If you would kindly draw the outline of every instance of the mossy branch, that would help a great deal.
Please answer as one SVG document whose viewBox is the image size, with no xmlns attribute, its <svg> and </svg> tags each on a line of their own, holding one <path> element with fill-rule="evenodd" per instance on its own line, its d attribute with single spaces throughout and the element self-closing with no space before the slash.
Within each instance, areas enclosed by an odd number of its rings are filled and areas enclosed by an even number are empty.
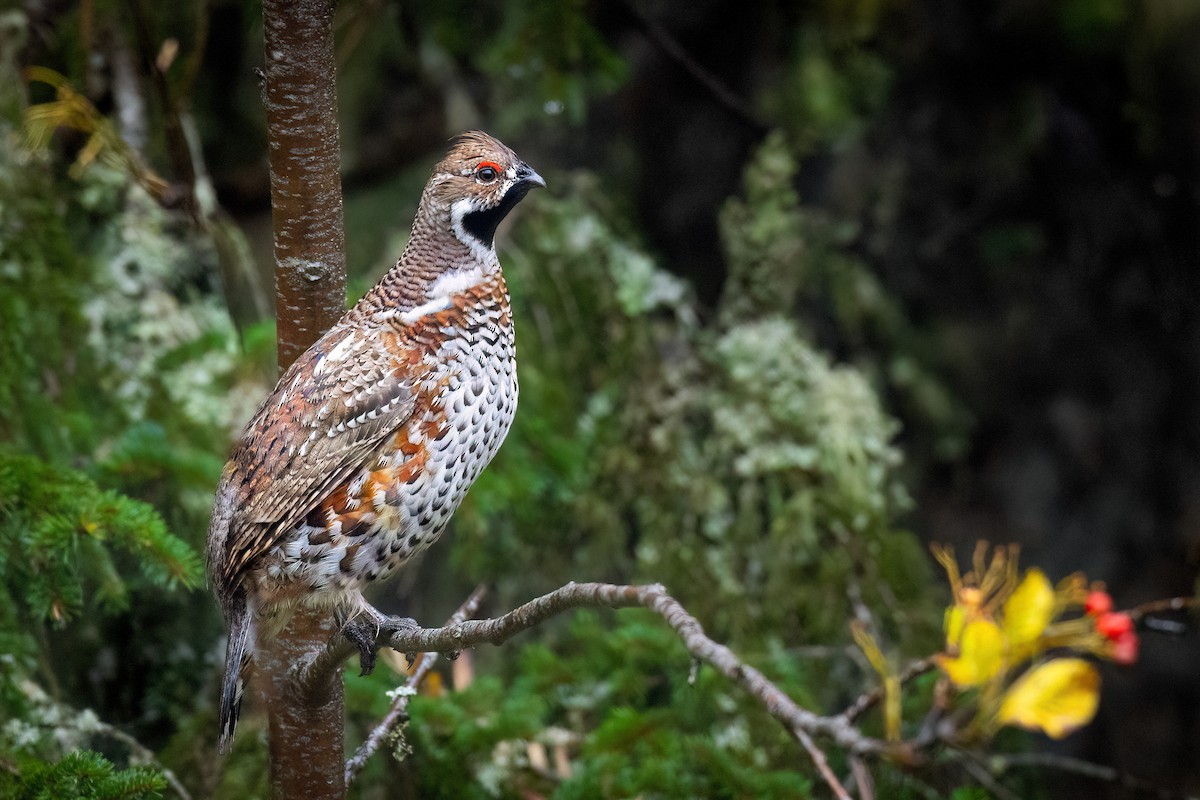
<svg viewBox="0 0 1200 800">
<path fill-rule="evenodd" d="M 826 781 L 839 797 L 849 797 L 824 762 L 824 756 L 812 741 L 813 735 L 828 738 L 846 751 L 857 755 L 878 755 L 898 750 L 896 745 L 868 737 L 845 718 L 822 716 L 803 708 L 759 671 L 743 662 L 732 650 L 708 637 L 699 622 L 659 584 L 641 585 L 620 585 L 600 583 L 569 584 L 526 603 L 498 618 L 452 622 L 447 626 L 390 633 L 379 643 L 406 654 L 425 653 L 453 653 L 481 644 L 498 644 L 569 609 L 644 607 L 660 615 L 679 636 L 690 655 L 698 662 L 709 664 L 755 697 L 811 754 Z M 291 680 L 300 697 L 307 696 L 326 686 L 336 670 L 356 649 L 342 637 L 337 637 L 322 651 L 293 667 Z"/>
</svg>

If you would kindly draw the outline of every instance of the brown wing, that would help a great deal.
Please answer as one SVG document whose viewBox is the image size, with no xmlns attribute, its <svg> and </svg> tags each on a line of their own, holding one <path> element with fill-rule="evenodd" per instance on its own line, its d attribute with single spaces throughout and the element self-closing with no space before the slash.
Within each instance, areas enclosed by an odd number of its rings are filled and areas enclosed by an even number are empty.
<svg viewBox="0 0 1200 800">
<path fill-rule="evenodd" d="M 378 333 L 338 324 L 291 367 L 251 421 L 224 477 L 239 503 L 231 521 L 217 569 L 222 585 L 232 587 L 243 572 L 340 484 L 349 479 L 394 431 L 406 422 L 413 412 L 416 360 L 397 361 L 381 346 Z"/>
</svg>

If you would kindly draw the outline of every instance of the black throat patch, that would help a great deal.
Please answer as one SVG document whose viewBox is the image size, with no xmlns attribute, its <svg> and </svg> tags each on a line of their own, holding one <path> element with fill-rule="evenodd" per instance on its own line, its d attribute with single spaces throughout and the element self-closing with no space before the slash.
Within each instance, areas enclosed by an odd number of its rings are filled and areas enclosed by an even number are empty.
<svg viewBox="0 0 1200 800">
<path fill-rule="evenodd" d="M 496 206 L 490 208 L 472 212 L 463 216 L 462 225 L 465 232 L 482 243 L 486 248 L 493 245 L 495 232 L 499 224 L 515 206 L 528 192 L 531 187 L 526 181 L 520 181 L 513 185 Z"/>
</svg>

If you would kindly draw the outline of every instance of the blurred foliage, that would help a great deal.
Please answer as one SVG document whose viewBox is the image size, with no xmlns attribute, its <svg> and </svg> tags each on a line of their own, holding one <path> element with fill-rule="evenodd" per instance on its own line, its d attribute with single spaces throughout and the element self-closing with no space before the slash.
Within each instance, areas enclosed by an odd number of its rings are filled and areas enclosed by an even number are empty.
<svg viewBox="0 0 1200 800">
<path fill-rule="evenodd" d="M 488 91 L 484 101 L 495 111 L 487 116 L 498 130 L 517 129 L 545 116 L 563 116 L 571 123 L 583 122 L 590 98 L 614 90 L 624 79 L 626 64 L 596 29 L 591 21 L 589 4 L 583 0 L 547 3 L 530 0 L 482 7 L 467 0 L 448 3 L 417 4 L 412 24 L 423 33 L 422 46 L 435 51 L 421 54 L 426 60 L 441 57 L 460 63 L 487 80 Z"/>
<path fill-rule="evenodd" d="M 129 603 L 129 588 L 118 572 L 112 555 L 119 552 L 133 561 L 147 581 L 170 589 L 177 585 L 194 586 L 200 582 L 202 570 L 194 550 L 168 532 L 154 508 L 111 491 L 102 491 L 83 474 L 0 449 L 0 585 L 6 609 L 31 622 L 63 625 L 82 611 L 85 593 L 106 612 L 126 610 Z"/>
<path fill-rule="evenodd" d="M 505 252 L 522 346 L 522 411 L 501 455 L 475 488 L 456 528 L 454 556 L 472 578 L 507 583 L 523 563 L 537 562 L 560 579 L 584 565 L 631 578 L 661 580 L 722 636 L 757 641 L 764 633 L 812 641 L 845 634 L 850 602 L 817 587 L 858 583 L 880 607 L 905 608 L 909 603 L 883 602 L 877 591 L 895 591 L 916 602 L 929 575 L 915 540 L 890 528 L 890 519 L 908 502 L 893 473 L 901 458 L 890 443 L 896 428 L 861 375 L 811 348 L 798 324 L 780 311 L 793 303 L 786 296 L 744 312 L 745 294 L 731 290 L 716 317 L 741 320 L 738 324 L 703 324 L 684 283 L 658 269 L 651 258 L 584 199 L 596 196 L 586 178 L 560 197 L 523 215 L 516 242 Z M 748 169 L 747 200 L 731 200 L 725 218 L 754 214 L 754 226 L 727 225 L 732 284 L 771 283 L 771 275 L 804 272 L 797 243 L 755 248 L 764 230 L 781 229 L 796 212 L 782 140 L 773 137 Z M 575 563 L 555 564 L 555 553 L 573 557 Z"/>
<path fill-rule="evenodd" d="M 70 753 L 57 762 L 35 765 L 23 776 L 17 785 L 5 787 L 0 778 L 0 789 L 14 800 L 57 800 L 61 798 L 72 798 L 76 800 L 139 800 L 143 798 L 160 798 L 167 784 L 165 779 L 153 770 L 139 767 L 117 770 L 98 753 L 83 750 Z"/>
<path fill-rule="evenodd" d="M 220 624 L 205 593 L 180 591 L 203 585 L 199 549 L 225 444 L 264 389 L 261 372 L 243 357 L 221 300 L 213 295 L 216 244 L 177 215 L 163 210 L 134 183 L 137 176 L 126 162 L 80 164 L 78 171 L 44 148 L 59 148 L 44 125 L 32 151 L 19 123 L 26 102 L 21 81 L 3 82 L 4 117 L 0 119 L 0 487 L 0 705 L 0 797 L 158 797 L 164 784 L 154 768 L 117 769 L 103 758 L 144 759 L 144 749 L 126 748 L 127 729 L 162 737 L 186 715 L 209 706 L 205 688 Z M 13 39 L 0 41 L 4 74 L 15 73 Z M 0 28 L 6 36 L 22 36 L 20 20 L 6 15 Z M 63 82 L 58 96 L 76 97 Z"/>
<path fill-rule="evenodd" d="M 98 161 L 133 177 L 156 199 L 161 198 L 168 187 L 163 180 L 146 169 L 140 157 L 120 136 L 112 122 L 105 118 L 86 97 L 76 92 L 65 77 L 52 70 L 40 67 L 30 67 L 24 72 L 27 81 L 47 84 L 55 89 L 55 100 L 38 104 L 27 108 L 24 122 L 30 148 L 36 150 L 45 148 L 54 134 L 61 129 L 79 132 L 87 137 L 68 173 L 73 178 L 79 178 L 92 163 Z"/>
<path fill-rule="evenodd" d="M 46 695 L 34 681 L 40 679 L 56 686 L 55 649 L 47 640 L 47 624 L 63 630 L 82 614 L 94 610 L 110 615 L 128 611 L 134 591 L 146 596 L 181 585 L 194 586 L 200 583 L 201 569 L 195 550 L 168 532 L 152 507 L 111 491 L 102 491 L 84 475 L 65 467 L 55 467 L 0 447 L 0 613 L 0 711 L 6 721 L 0 728 L 0 759 L 15 762 L 16 774 L 0 770 L 0 796 L 24 798 L 61 797 L 99 798 L 155 796 L 163 781 L 154 770 L 140 769 L 117 771 L 95 753 L 69 752 L 109 733 L 92 712 L 79 713 Z"/>
<path fill-rule="evenodd" d="M 490 677 L 475 681 L 464 691 L 442 699 L 418 697 L 412 703 L 413 722 L 405 731 L 422 797 L 510 797 L 526 791 L 563 798 L 627 797 L 645 793 L 660 797 L 746 797 L 777 798 L 805 796 L 810 782 L 785 763 L 770 767 L 769 752 L 787 745 L 787 736 L 774 721 L 750 713 L 737 690 L 718 674 L 702 671 L 695 685 L 689 685 L 686 653 L 677 638 L 656 615 L 636 612 L 623 616 L 616 628 L 593 613 L 575 615 L 555 645 L 535 644 L 522 648 L 514 679 L 503 683 Z M 572 753 L 571 773 L 557 782 L 530 770 L 530 743 Z M 470 765 L 472 784 L 463 781 L 463 764 Z"/>
<path fill-rule="evenodd" d="M 711 319 L 698 307 L 686 284 L 661 269 L 592 176 L 565 177 L 561 196 L 531 205 L 504 253 L 521 333 L 522 411 L 503 453 L 460 512 L 449 557 L 463 580 L 488 580 L 505 604 L 571 579 L 657 580 L 666 583 L 705 624 L 807 704 L 826 706 L 855 696 L 868 678 L 845 656 L 809 663 L 791 649 L 821 644 L 844 653 L 856 607 L 873 607 L 884 640 L 909 653 L 929 648 L 937 635 L 926 562 L 913 538 L 892 524 L 908 501 L 894 474 L 901 457 L 891 443 L 897 428 L 862 375 L 822 354 L 791 312 L 803 291 L 818 292 L 794 182 L 797 162 L 784 135 L 769 138 L 747 169 L 743 195 L 728 202 L 721 221 L 732 288 Z M 33 485 L 67 462 L 93 476 L 73 480 L 120 509 L 130 502 L 93 481 L 151 500 L 191 543 L 197 542 L 224 447 L 264 390 L 215 301 L 217 255 L 210 237 L 160 209 L 132 185 L 129 171 L 96 164 L 61 177 L 52 158 L 13 147 L 2 165 L 13 180 L 4 247 L 6 320 L 5 439 L 43 459 L 19 463 Z M 515 796 L 526 784 L 564 796 L 791 797 L 807 794 L 810 780 L 794 769 L 795 746 L 778 726 L 717 674 L 703 670 L 690 686 L 688 661 L 673 633 L 648 615 L 627 612 L 614 621 L 589 613 L 561 621 L 461 692 L 414 702 L 409 758 L 397 768 L 375 763 L 364 779 L 390 769 L 409 769 L 424 796 Z M 418 54 L 425 68 L 446 56 L 492 79 L 501 130 L 550 113 L 580 119 L 589 96 L 618 86 L 624 66 L 588 21 L 584 5 L 565 3 L 514 8 L 497 27 L 440 9 L 416 12 L 433 50 Z M 215 611 L 204 612 L 205 653 L 188 646 L 180 659 L 165 655 L 183 642 L 179 625 L 130 606 L 129 621 L 151 627 L 153 679 L 139 685 L 142 725 L 171 713 L 162 759 L 205 796 L 236 797 L 262 793 L 262 743 L 251 719 L 222 771 L 211 760 L 212 699 L 179 681 L 216 657 Z M 380 713 L 381 678 L 350 681 L 351 721 L 364 725 Z M 567 753 L 571 774 L 554 787 L 527 762 L 530 742 Z M 53 670 L 67 695 L 89 695 L 69 670 L 89 670 L 88 655 Z M 97 598 L 127 596 L 110 568 Z M 28 641 L 30 657 L 49 645 Z M 100 766 L 79 762 L 78 775 Z"/>
</svg>

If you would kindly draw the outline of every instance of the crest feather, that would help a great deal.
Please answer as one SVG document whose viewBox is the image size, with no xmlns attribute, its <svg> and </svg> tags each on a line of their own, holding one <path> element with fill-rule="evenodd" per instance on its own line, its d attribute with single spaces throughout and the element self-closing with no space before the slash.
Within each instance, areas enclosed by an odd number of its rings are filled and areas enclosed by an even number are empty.
<svg viewBox="0 0 1200 800">
<path fill-rule="evenodd" d="M 453 173 L 466 169 L 474 168 L 476 162 L 487 160 L 495 161 L 505 169 L 521 162 L 513 151 L 497 139 L 484 131 L 467 131 L 449 140 L 448 149 L 437 170 Z"/>
</svg>

